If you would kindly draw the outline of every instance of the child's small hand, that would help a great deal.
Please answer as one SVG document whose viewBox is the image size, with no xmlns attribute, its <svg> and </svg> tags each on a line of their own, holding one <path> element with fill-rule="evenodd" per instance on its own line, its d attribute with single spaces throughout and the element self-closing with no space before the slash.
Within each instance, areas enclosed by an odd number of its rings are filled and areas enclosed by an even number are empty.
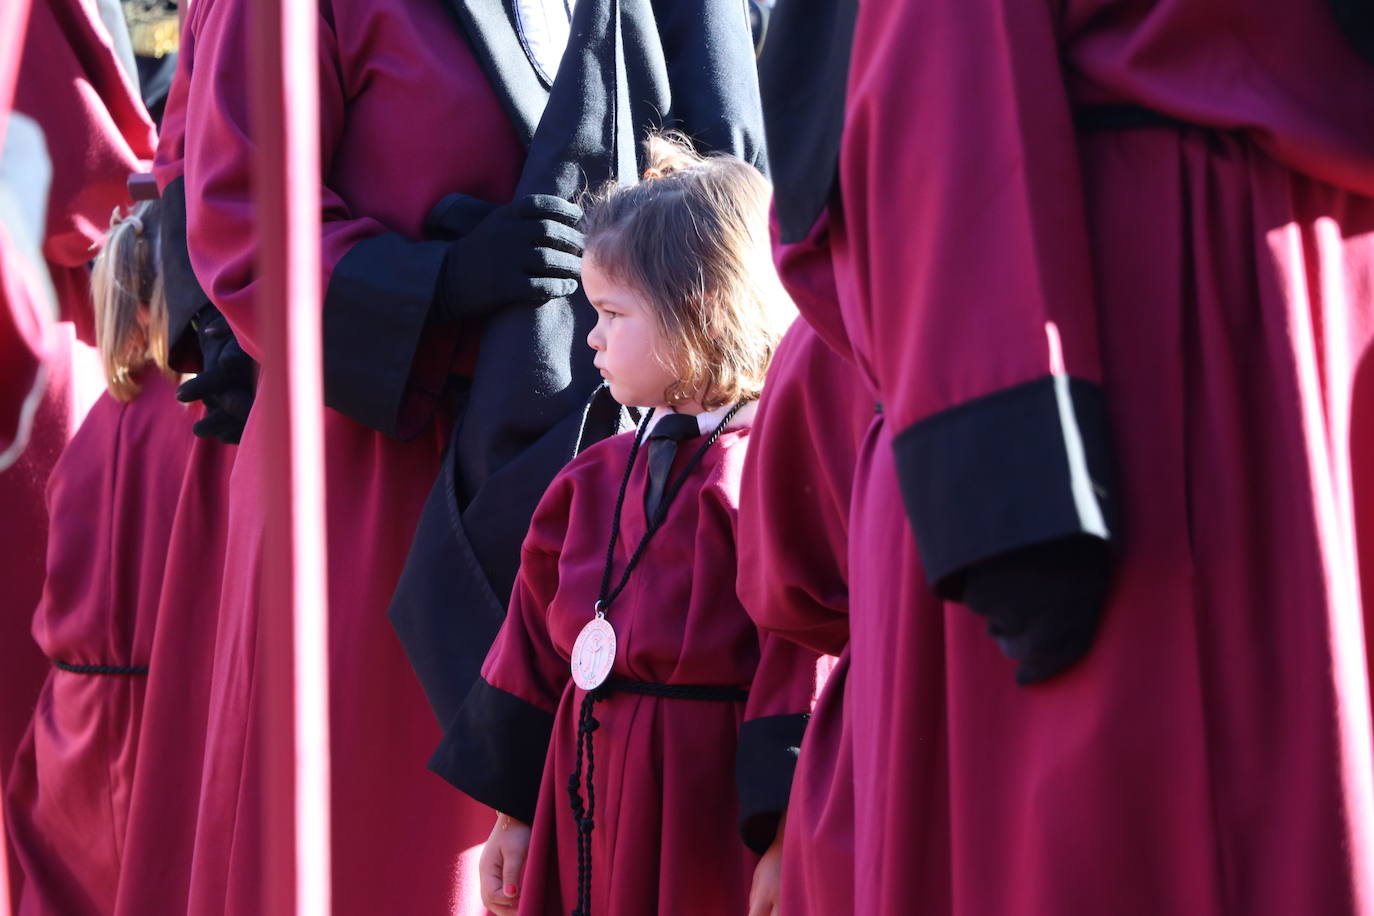
<svg viewBox="0 0 1374 916">
<path fill-rule="evenodd" d="M 785 812 L 779 821 L 773 842 L 760 859 L 755 869 L 750 892 L 748 916 L 779 916 L 780 881 L 781 877 L 784 829 L 786 816 Z"/>
<path fill-rule="evenodd" d="M 499 814 L 490 836 L 482 851 L 479 862 L 482 904 L 495 914 L 515 914 L 518 908 L 519 892 L 530 841 L 531 831 L 529 825 L 503 814 Z"/>
</svg>

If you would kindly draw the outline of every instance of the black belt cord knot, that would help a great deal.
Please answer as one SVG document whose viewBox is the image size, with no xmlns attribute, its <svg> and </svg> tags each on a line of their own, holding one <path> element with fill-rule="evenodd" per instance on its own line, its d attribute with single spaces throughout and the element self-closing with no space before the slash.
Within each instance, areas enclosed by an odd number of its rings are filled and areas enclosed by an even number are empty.
<svg viewBox="0 0 1374 916">
<path fill-rule="evenodd" d="M 593 734 L 601 725 L 593 715 L 595 703 L 614 692 L 625 692 L 664 698 L 722 702 L 741 702 L 747 699 L 748 691 L 737 687 L 704 685 L 662 684 L 623 680 L 610 680 L 584 695 L 579 712 L 577 732 L 577 749 L 574 768 L 567 785 L 572 813 L 577 829 L 577 902 L 571 916 L 591 916 L 591 892 L 592 870 L 591 834 L 594 827 L 594 765 Z M 585 780 L 583 774 L 584 746 L 586 765 Z M 584 805 L 581 790 L 585 786 L 586 800 Z"/>
</svg>

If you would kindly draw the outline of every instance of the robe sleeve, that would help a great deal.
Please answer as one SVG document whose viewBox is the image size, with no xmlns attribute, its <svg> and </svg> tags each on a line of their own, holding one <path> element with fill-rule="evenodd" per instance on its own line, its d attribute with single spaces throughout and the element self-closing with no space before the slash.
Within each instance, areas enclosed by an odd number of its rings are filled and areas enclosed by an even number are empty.
<svg viewBox="0 0 1374 916">
<path fill-rule="evenodd" d="M 780 636 L 760 632 L 760 661 L 750 688 L 736 753 L 736 781 L 740 804 L 739 828 L 745 844 L 761 855 L 773 841 L 780 815 L 786 810 L 803 735 L 817 694 L 834 660 L 803 647 Z"/>
<path fill-rule="evenodd" d="M 571 674 L 567 661 L 555 651 L 547 629 L 548 608 L 558 588 L 559 546 L 567 528 L 568 487 L 556 479 L 537 510 L 521 552 L 521 565 L 507 616 L 483 665 L 481 673 L 429 763 L 430 769 L 479 802 L 528 823 L 532 823 L 557 706 Z"/>
<path fill-rule="evenodd" d="M 388 435 L 404 437 L 417 433 L 434 411 L 458 340 L 456 325 L 426 326 L 446 242 L 411 240 L 370 218 L 356 216 L 336 191 L 321 186 L 322 232 L 324 376 L 326 405 Z M 246 3 L 227 2 L 210 6 L 197 36 L 197 61 L 190 73 L 185 151 L 188 245 L 194 270 L 213 303 L 226 315 L 246 352 L 261 362 L 256 314 L 255 215 L 251 192 L 254 145 L 246 79 L 225 79 L 226 74 L 247 74 L 251 55 Z M 348 100 L 333 31 L 322 13 L 319 28 L 321 174 L 327 176 L 346 124 Z"/>
<path fill-rule="evenodd" d="M 167 95 L 152 171 L 160 189 L 159 254 L 168 312 L 169 363 L 180 372 L 197 372 L 201 369 L 198 342 L 193 334 L 187 334 L 194 315 L 210 301 L 194 273 L 187 245 L 187 207 L 184 173 L 186 106 L 190 70 L 195 60 L 195 37 L 201 5 L 187 13 L 181 32 L 176 66 Z"/>
<path fill-rule="evenodd" d="M 783 339 L 770 366 L 769 377 L 755 421 L 741 483 L 738 595 L 755 622 L 762 628 L 822 652 L 837 655 L 848 642 L 848 515 L 858 444 L 872 417 L 872 405 L 859 385 L 852 365 L 831 351 L 807 322 L 796 322 Z"/>
<path fill-rule="evenodd" d="M 14 108 L 30 117 L 41 127 L 53 165 L 43 246 L 64 320 L 75 321 L 81 339 L 95 342 L 87 266 L 104 237 L 114 207 L 131 204 L 126 184 L 130 174 L 147 171 L 156 143 L 155 131 L 130 78 L 113 51 L 110 35 L 93 4 L 75 0 L 53 0 L 32 3 L 15 91 Z"/>
<path fill-rule="evenodd" d="M 732 0 L 651 0 L 657 24 L 671 93 L 671 107 L 664 124 L 686 130 L 702 149 L 730 154 L 752 164 L 767 175 L 768 167 L 753 45 L 746 4 Z"/>
<path fill-rule="evenodd" d="M 778 817 L 785 811 L 802 736 L 820 684 L 828 670 L 828 661 L 815 652 L 774 634 L 759 631 L 759 661 L 750 684 L 736 750 L 735 773 L 740 805 L 739 827 L 745 843 L 758 854 L 766 850 L 774 838 Z M 722 515 L 728 520 L 730 543 L 740 545 L 738 484 L 706 491 L 721 503 Z"/>
<path fill-rule="evenodd" d="M 893 440 L 901 488 L 927 575 L 944 597 L 959 597 L 962 571 L 981 560 L 1037 543 L 1079 534 L 1110 540 L 1115 534 L 1107 427 L 1077 142 L 1058 49 L 1059 4 L 1041 0 L 938 0 L 920 3 L 865 5 L 856 32 L 840 169 L 844 237 L 835 243 L 843 293 L 853 298 L 851 337 L 861 337 L 859 362 L 874 379 Z"/>
</svg>

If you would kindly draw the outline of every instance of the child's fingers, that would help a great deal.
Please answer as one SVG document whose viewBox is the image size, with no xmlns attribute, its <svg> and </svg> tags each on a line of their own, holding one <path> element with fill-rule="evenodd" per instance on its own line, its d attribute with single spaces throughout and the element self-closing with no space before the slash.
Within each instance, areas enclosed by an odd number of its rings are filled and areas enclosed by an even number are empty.
<svg viewBox="0 0 1374 916">
<path fill-rule="evenodd" d="M 507 898 L 514 898 L 518 897 L 526 855 L 526 849 L 506 849 L 502 864 L 502 891 Z"/>
<path fill-rule="evenodd" d="M 480 893 L 483 905 L 490 909 L 508 905 L 509 901 L 503 896 L 502 871 L 502 858 L 497 843 L 488 841 L 479 860 L 479 871 Z"/>
</svg>

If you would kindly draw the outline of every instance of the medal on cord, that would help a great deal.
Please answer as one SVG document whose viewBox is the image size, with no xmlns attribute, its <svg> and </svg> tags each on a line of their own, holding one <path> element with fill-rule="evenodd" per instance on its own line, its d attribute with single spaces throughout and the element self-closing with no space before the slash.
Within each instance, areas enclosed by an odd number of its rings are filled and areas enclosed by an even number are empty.
<svg viewBox="0 0 1374 916">
<path fill-rule="evenodd" d="M 647 435 L 654 409 L 649 410 L 632 445 L 616 503 L 606 560 L 598 598 L 593 607 L 594 616 L 579 632 L 571 653 L 571 672 L 574 683 L 584 691 L 594 691 L 606 681 L 614 665 L 617 646 L 615 630 L 605 616 L 610 604 L 622 591 L 650 539 L 662 524 L 673 499 L 711 446 L 743 405 L 739 403 L 733 406 L 692 456 L 681 474 L 666 488 L 658 506 L 654 508 L 645 532 L 630 559 L 618 584 L 611 591 L 610 586 L 615 548 L 619 535 L 621 513 L 636 455 Z"/>
</svg>

